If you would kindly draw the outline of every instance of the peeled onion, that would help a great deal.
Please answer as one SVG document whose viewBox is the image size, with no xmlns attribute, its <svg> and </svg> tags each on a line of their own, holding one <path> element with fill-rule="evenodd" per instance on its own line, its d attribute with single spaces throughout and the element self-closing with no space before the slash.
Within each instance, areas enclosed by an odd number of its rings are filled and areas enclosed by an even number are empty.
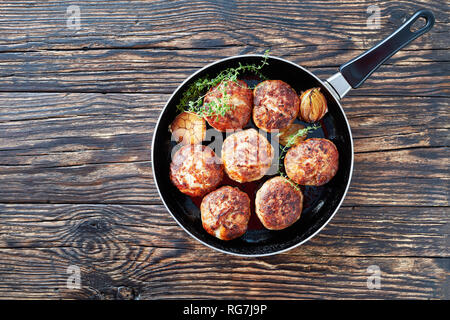
<svg viewBox="0 0 450 320">
<path fill-rule="evenodd" d="M 327 102 L 325 96 L 320 92 L 320 88 L 313 88 L 307 90 L 301 94 L 300 99 L 301 100 L 300 105 L 300 111 L 299 115 L 302 120 L 306 122 L 312 123 L 318 121 L 324 117 L 328 110 L 327 106 Z"/>
<path fill-rule="evenodd" d="M 205 120 L 194 113 L 188 112 L 183 112 L 179 114 L 171 124 L 169 128 L 172 133 L 172 137 L 177 143 L 188 144 L 200 144 L 206 137 L 206 124 Z"/>
</svg>

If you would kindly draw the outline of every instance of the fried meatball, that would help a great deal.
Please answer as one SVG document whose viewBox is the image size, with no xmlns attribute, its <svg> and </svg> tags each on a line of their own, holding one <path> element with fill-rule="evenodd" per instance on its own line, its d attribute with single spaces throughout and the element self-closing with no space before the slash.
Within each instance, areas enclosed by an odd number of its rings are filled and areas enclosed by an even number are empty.
<svg viewBox="0 0 450 320">
<path fill-rule="evenodd" d="M 266 80 L 257 85 L 254 90 L 254 97 L 253 120 L 257 127 L 269 132 L 276 130 L 282 130 L 292 124 L 299 112 L 300 99 L 294 89 L 284 82 L 280 80 Z"/>
<path fill-rule="evenodd" d="M 189 112 L 183 112 L 179 114 L 171 124 L 169 128 L 172 134 L 173 139 L 178 143 L 189 144 L 198 144 L 205 140 L 206 136 L 206 124 L 204 119 L 193 113 Z"/>
<path fill-rule="evenodd" d="M 293 186 L 286 178 L 280 177 L 278 176 L 266 181 L 256 194 L 255 205 L 257 215 L 262 224 L 268 229 L 273 230 L 280 230 L 289 227 L 299 219 L 303 208 L 303 195 L 301 191 Z"/>
<path fill-rule="evenodd" d="M 228 186 L 224 186 L 206 195 L 201 202 L 201 216 L 203 228 L 210 234 L 222 240 L 231 240 L 241 236 L 246 232 L 251 213 L 250 208 L 250 200 L 247 194 L 234 187 Z"/>
<path fill-rule="evenodd" d="M 185 145 L 178 150 L 174 155 L 170 167 L 170 179 L 172 182 L 181 192 L 190 196 L 201 196 L 215 189 L 219 184 L 223 177 L 223 166 L 220 159 L 216 155 L 213 150 L 206 146 L 202 145 Z"/>
<path fill-rule="evenodd" d="M 323 185 L 330 181 L 335 175 L 338 169 L 339 163 L 339 156 L 338 151 L 334 143 L 329 140 L 320 138 L 312 138 L 304 141 L 292 148 L 288 150 L 284 160 L 285 171 L 289 178 L 300 185 L 319 186 Z"/>
<path fill-rule="evenodd" d="M 223 143 L 222 148 L 222 159 L 225 171 L 232 180 L 243 183 L 257 180 L 263 177 L 271 167 L 274 154 L 274 149 L 266 138 L 258 133 L 255 129 L 249 129 L 234 133 L 227 137 Z"/>
<path fill-rule="evenodd" d="M 204 98 L 203 105 L 206 112 L 210 109 L 214 110 L 216 107 L 228 109 L 224 115 L 218 115 L 216 111 L 210 116 L 205 116 L 205 118 L 210 125 L 217 130 L 223 132 L 227 130 L 234 130 L 243 128 L 248 123 L 250 119 L 253 101 L 252 100 L 252 92 L 244 81 L 240 80 L 236 81 L 225 81 L 210 89 Z M 223 91 L 226 93 L 224 97 Z"/>
</svg>

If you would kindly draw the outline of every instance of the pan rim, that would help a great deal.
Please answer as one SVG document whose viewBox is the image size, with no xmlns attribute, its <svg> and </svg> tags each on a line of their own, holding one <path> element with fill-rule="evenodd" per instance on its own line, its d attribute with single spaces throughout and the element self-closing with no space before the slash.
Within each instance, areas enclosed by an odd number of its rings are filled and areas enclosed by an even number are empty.
<svg viewBox="0 0 450 320">
<path fill-rule="evenodd" d="M 249 57 L 265 57 L 261 54 L 247 54 L 243 55 L 237 55 L 217 60 L 199 69 L 184 80 L 173 92 L 160 112 L 158 119 L 155 126 L 155 130 L 153 134 L 151 155 L 153 180 L 154 180 L 159 196 L 166 209 L 172 217 L 183 230 L 194 239 L 206 246 L 216 251 L 234 256 L 254 258 L 261 257 L 270 256 L 283 253 L 298 247 L 312 239 L 315 236 L 330 222 L 340 208 L 346 196 L 350 186 L 353 173 L 354 159 L 354 150 L 353 139 L 350 125 L 339 98 L 327 82 L 322 80 L 314 74 L 305 68 L 288 60 L 282 58 L 268 55 L 268 58 L 282 61 L 302 70 L 312 76 L 326 88 L 334 98 L 336 103 L 341 111 L 348 129 L 350 141 L 351 153 L 351 157 L 349 175 L 344 192 L 339 202 L 334 211 L 330 216 L 315 232 L 305 239 L 289 247 L 268 253 L 256 254 L 246 254 L 227 251 L 216 247 L 201 240 L 187 230 L 171 211 L 168 207 L 161 193 L 160 188 L 156 179 L 154 162 L 155 154 L 155 136 L 158 130 L 162 116 L 169 105 L 173 98 L 186 83 L 198 74 L 216 64 L 235 59 Z"/>
</svg>

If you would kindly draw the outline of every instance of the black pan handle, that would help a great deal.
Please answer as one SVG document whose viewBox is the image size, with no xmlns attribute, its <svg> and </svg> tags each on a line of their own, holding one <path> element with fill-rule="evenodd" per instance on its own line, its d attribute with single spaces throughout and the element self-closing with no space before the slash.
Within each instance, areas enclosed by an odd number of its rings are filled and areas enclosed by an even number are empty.
<svg viewBox="0 0 450 320">
<path fill-rule="evenodd" d="M 348 83 L 353 88 L 357 88 L 362 85 L 365 80 L 387 60 L 398 51 L 414 40 L 428 31 L 434 26 L 435 18 L 432 12 L 428 10 L 419 10 L 407 21 L 390 36 L 369 50 L 357 57 L 346 63 L 339 68 L 340 72 Z M 413 32 L 411 30 L 412 25 L 420 18 L 425 18 L 426 22 L 424 26 Z"/>
</svg>

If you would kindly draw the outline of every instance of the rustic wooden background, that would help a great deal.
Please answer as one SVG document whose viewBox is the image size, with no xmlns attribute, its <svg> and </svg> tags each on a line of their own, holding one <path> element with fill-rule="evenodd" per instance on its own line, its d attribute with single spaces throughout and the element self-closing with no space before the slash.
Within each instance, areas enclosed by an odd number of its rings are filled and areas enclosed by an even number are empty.
<svg viewBox="0 0 450 320">
<path fill-rule="evenodd" d="M 1 1 L 0 8 L 0 298 L 123 298 L 127 299 L 192 298 L 399 298 L 450 299 L 449 210 L 449 30 L 448 1 L 281 1 L 265 0 L 225 1 Z M 161 110 L 172 91 L 195 70 L 214 60 L 237 54 L 270 52 L 307 67 L 325 79 L 336 71 L 338 66 L 367 49 L 389 34 L 418 8 L 432 9 L 436 16 L 435 27 L 393 58 L 367 81 L 363 87 L 350 93 L 343 102 L 354 135 L 355 159 L 354 177 L 343 207 L 328 226 L 307 244 L 281 255 L 255 259 L 227 256 L 198 244 L 180 229 L 162 206 L 152 178 L 150 149 L 154 125 Z M 381 28 L 375 31 L 367 27 L 367 7 L 374 4 L 381 8 Z M 81 7 L 80 30 L 67 28 L 66 8 L 72 4 Z M 68 289 L 66 285 L 69 265 L 80 266 L 82 289 Z M 377 265 L 381 270 L 381 290 L 369 290 L 366 285 L 370 265 Z"/>
</svg>

